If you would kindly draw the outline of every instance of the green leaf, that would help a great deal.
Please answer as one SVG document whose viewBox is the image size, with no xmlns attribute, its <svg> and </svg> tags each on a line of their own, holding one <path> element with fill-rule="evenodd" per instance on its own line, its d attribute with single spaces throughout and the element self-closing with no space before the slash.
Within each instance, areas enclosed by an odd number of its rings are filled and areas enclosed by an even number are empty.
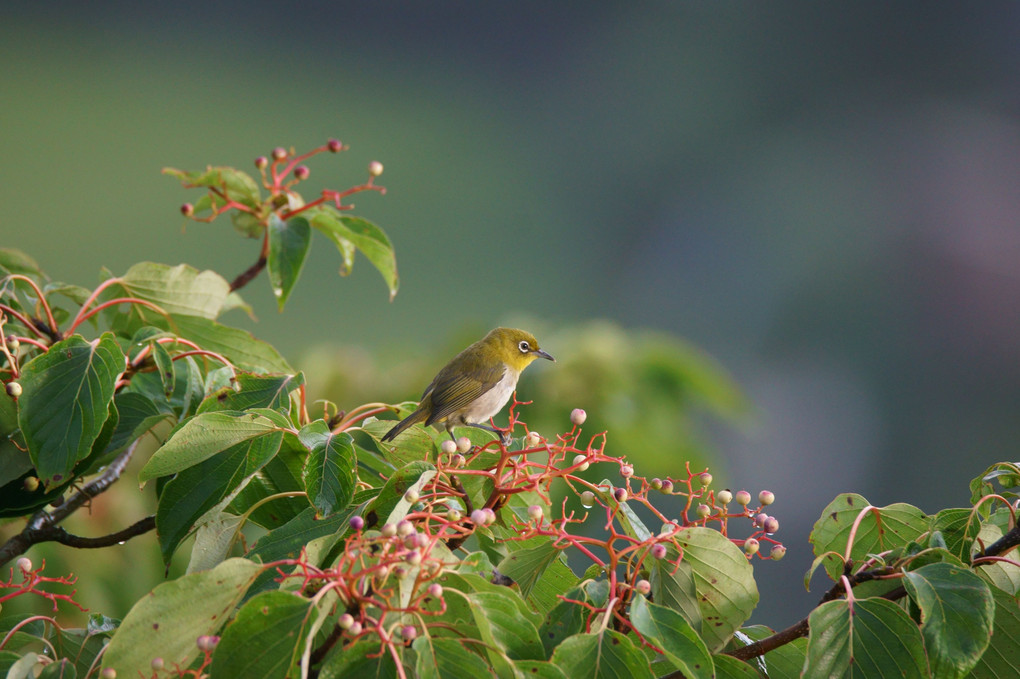
<svg viewBox="0 0 1020 679">
<path fill-rule="evenodd" d="M 648 661 L 639 648 L 627 637 L 613 630 L 601 630 L 596 632 L 575 635 L 562 642 L 555 650 L 550 661 L 559 666 L 566 676 L 577 676 L 578 669 L 582 667 L 586 677 L 593 679 L 609 678 L 616 679 L 623 677 L 637 679 L 654 677 Z"/>
<path fill-rule="evenodd" d="M 997 481 L 1006 497 L 1016 496 L 1012 493 L 1006 493 L 1005 489 L 1017 488 L 1020 484 L 1020 463 L 1014 462 L 1000 462 L 992 465 L 981 475 L 972 480 L 970 484 L 970 489 L 972 493 L 971 504 L 977 504 L 984 495 L 999 492 L 992 482 Z"/>
<path fill-rule="evenodd" d="M 414 640 L 412 647 L 416 653 L 415 674 L 418 679 L 477 679 L 495 676 L 488 665 L 481 657 L 466 649 L 464 645 L 455 639 L 441 638 L 432 638 L 421 636 Z"/>
<path fill-rule="evenodd" d="M 436 467 L 430 463 L 422 461 L 416 461 L 408 464 L 394 472 L 390 478 L 383 487 L 374 501 L 369 504 L 364 515 L 367 527 L 381 526 L 388 521 L 397 521 L 405 515 L 412 505 L 404 499 L 405 493 L 413 487 L 417 490 L 425 483 L 431 480 L 436 475 Z"/>
<path fill-rule="evenodd" d="M 282 437 L 281 433 L 277 432 L 270 436 L 263 436 L 242 441 L 195 465 L 182 470 L 167 482 L 160 495 L 156 515 L 156 529 L 165 563 L 169 562 L 175 550 L 188 535 L 196 521 L 249 480 L 279 450 Z"/>
<path fill-rule="evenodd" d="M 379 643 L 362 640 L 347 646 L 336 644 L 333 651 L 327 657 L 319 672 L 319 679 L 346 679 L 350 678 L 387 679 L 396 679 L 397 675 L 395 664 L 392 657 L 389 653 L 379 653 Z"/>
<path fill-rule="evenodd" d="M 317 420 L 304 427 L 298 435 L 301 442 L 310 451 L 302 474 L 308 499 L 321 516 L 327 516 L 347 506 L 351 501 L 357 481 L 357 461 L 351 435 L 345 432 L 332 433 L 324 420 Z"/>
<path fill-rule="evenodd" d="M 908 504 L 898 503 L 881 508 L 872 507 L 860 522 L 850 553 L 850 558 L 857 563 L 871 554 L 902 547 L 915 540 L 929 528 L 929 519 L 921 510 Z M 855 521 L 862 510 L 870 506 L 864 497 L 856 494 L 846 493 L 838 496 L 825 508 L 809 536 L 816 557 L 830 551 L 845 555 L 851 530 Z M 836 581 L 843 572 L 843 563 L 836 557 L 827 557 L 824 561 L 829 577 Z"/>
<path fill-rule="evenodd" d="M 980 530 L 981 526 L 980 514 L 969 509 L 961 508 L 939 510 L 932 521 L 931 530 L 942 534 L 946 549 L 962 560 L 969 561 L 973 542 Z"/>
<path fill-rule="evenodd" d="M 760 598 L 753 576 L 753 570 L 744 553 L 728 539 L 715 530 L 702 527 L 691 527 L 685 529 L 676 536 L 675 541 L 682 551 L 682 562 L 691 567 L 697 595 L 697 602 L 703 622 L 701 634 L 711 651 L 718 651 L 726 644 L 733 632 L 749 618 Z"/>
<path fill-rule="evenodd" d="M 236 376 L 237 391 L 228 385 L 218 389 L 204 399 L 198 409 L 197 413 L 227 410 L 241 411 L 256 408 L 269 408 L 284 413 L 289 412 L 291 400 L 290 393 L 304 384 L 304 373 L 277 375 L 258 375 L 240 372 Z"/>
<path fill-rule="evenodd" d="M 163 344 L 154 341 L 150 343 L 152 355 L 159 375 L 164 387 L 164 393 L 169 398 L 174 392 L 176 380 L 173 361 L 168 351 Z"/>
<path fill-rule="evenodd" d="M 714 675 L 714 665 L 707 647 L 695 631 L 680 614 L 670 609 L 647 601 L 645 597 L 639 594 L 632 600 L 630 608 L 630 619 L 635 628 L 639 632 L 649 641 L 662 650 L 671 663 L 681 670 L 687 679 L 711 679 Z"/>
<path fill-rule="evenodd" d="M 356 246 L 376 268 L 384 278 L 389 289 L 391 301 L 397 292 L 399 285 L 394 249 L 388 237 L 378 226 L 362 218 L 338 214 L 334 208 L 320 208 L 310 219 L 311 226 L 321 231 L 335 243 L 340 251 L 344 261 L 341 273 L 349 272 L 351 262 L 349 258 L 350 244 Z"/>
<path fill-rule="evenodd" d="M 502 589 L 488 592 L 476 592 L 466 595 L 470 602 L 476 625 L 482 640 L 489 648 L 497 648 L 511 660 L 522 659 L 545 660 L 544 649 L 539 637 L 537 628 L 526 618 L 520 616 L 520 602 L 512 600 L 519 597 L 507 587 Z M 500 661 L 490 653 L 490 659 L 497 667 Z"/>
<path fill-rule="evenodd" d="M 210 519 L 205 520 L 198 528 L 186 573 L 192 573 L 213 568 L 226 559 L 237 537 L 242 520 L 241 516 L 220 512 Z"/>
<path fill-rule="evenodd" d="M 199 653 L 195 642 L 198 636 L 216 633 L 241 599 L 251 583 L 264 568 L 245 559 L 235 558 L 223 562 L 213 570 L 190 574 L 158 586 L 147 596 L 135 603 L 112 638 L 103 657 L 103 668 L 113 668 L 121 677 L 150 676 L 152 671 L 150 664 L 155 655 L 162 657 L 169 668 L 176 664 L 186 668 Z"/>
<path fill-rule="evenodd" d="M 515 676 L 524 677 L 531 679 L 568 679 L 568 675 L 565 674 L 562 669 L 548 661 L 519 660 L 512 663 L 515 672 Z"/>
<path fill-rule="evenodd" d="M 111 286 L 113 297 L 135 297 L 151 302 L 168 314 L 194 316 L 212 320 L 217 318 L 230 291 L 229 283 L 218 274 L 210 270 L 201 271 L 184 264 L 173 266 L 150 262 L 141 262 L 133 266 L 120 278 L 119 283 Z M 133 305 L 129 313 L 143 321 L 164 318 L 156 310 L 140 305 Z"/>
<path fill-rule="evenodd" d="M 114 453 L 122 449 L 161 422 L 173 417 L 173 413 L 168 410 L 161 410 L 156 402 L 142 394 L 130 391 L 124 391 L 115 396 L 114 403 L 119 415 L 118 421 L 112 437 L 106 447 L 105 453 Z"/>
<path fill-rule="evenodd" d="M 280 310 L 282 311 L 303 267 L 311 242 L 311 231 L 308 221 L 303 217 L 295 217 L 285 222 L 274 213 L 270 215 L 268 226 L 268 235 L 269 249 L 267 259 L 267 266 L 270 282 Z"/>
<path fill-rule="evenodd" d="M 204 170 L 188 172 L 169 168 L 163 168 L 162 173 L 178 178 L 187 188 L 202 187 L 219 189 L 228 199 L 241 203 L 251 208 L 258 208 L 261 201 L 259 186 L 253 178 L 246 173 L 229 166 L 209 166 Z"/>
<path fill-rule="evenodd" d="M 240 443 L 256 438 L 280 432 L 290 431 L 289 424 L 284 417 L 275 411 L 267 409 L 254 409 L 246 412 L 230 411 L 203 413 L 192 418 L 175 431 L 168 441 L 155 452 L 139 473 L 139 480 L 143 481 L 180 472 Z"/>
<path fill-rule="evenodd" d="M 62 658 L 46 665 L 38 675 L 36 679 L 77 679 L 77 671 L 73 663 L 68 658 Z"/>
<path fill-rule="evenodd" d="M 671 543 L 664 558 L 660 559 L 649 558 L 644 561 L 649 571 L 649 581 L 652 587 L 652 599 L 659 604 L 678 612 L 699 634 L 703 624 L 701 610 L 698 605 L 696 586 L 692 566 L 683 560 L 676 564 L 679 553 Z"/>
<path fill-rule="evenodd" d="M 12 248 L 0 248 L 0 267 L 11 273 L 24 275 L 36 278 L 39 278 L 44 276 L 38 263 L 31 257 L 20 250 Z"/>
<path fill-rule="evenodd" d="M 1020 606 L 1015 596 L 992 585 L 991 591 L 995 605 L 994 626 L 990 644 L 973 669 L 970 676 L 974 679 L 1005 679 L 1020 676 Z"/>
<path fill-rule="evenodd" d="M 556 606 L 548 612 L 539 630 L 539 635 L 544 647 L 546 657 L 550 656 L 555 648 L 565 639 L 584 630 L 588 610 L 573 601 L 583 601 L 587 599 L 587 595 L 584 589 L 580 587 L 575 587 L 565 593 L 565 598 L 570 600 L 560 600 Z"/>
<path fill-rule="evenodd" d="M 851 601 L 839 600 L 819 605 L 809 616 L 810 631 L 804 677 L 841 677 L 845 676 L 914 678 L 923 679 L 930 676 L 921 632 L 910 616 L 894 603 L 885 599 L 874 598 Z"/>
<path fill-rule="evenodd" d="M 550 540 L 545 543 L 511 552 L 496 568 L 499 572 L 515 581 L 521 587 L 521 594 L 531 606 L 544 615 L 559 604 L 559 596 L 577 584 L 579 580 L 567 564 L 565 552 L 554 547 Z"/>
<path fill-rule="evenodd" d="M 903 583 L 908 593 L 922 611 L 922 631 L 933 676 L 949 679 L 965 676 L 981 657 L 989 643 L 995 611 L 995 605 L 989 586 L 972 571 L 945 563 L 936 563 L 906 573 Z"/>
<path fill-rule="evenodd" d="M 715 666 L 715 675 L 716 679 L 759 679 L 760 676 L 753 666 L 729 655 L 713 655 Z"/>
<path fill-rule="evenodd" d="M 217 323 L 211 320 L 195 316 L 173 315 L 171 318 L 174 331 L 181 337 L 193 341 L 205 350 L 216 352 L 224 356 L 240 369 L 260 373 L 286 373 L 291 374 L 295 372 L 277 350 L 269 344 L 252 336 L 249 332 Z M 165 321 L 160 322 L 154 321 L 154 325 L 170 329 L 170 325 Z"/>
<path fill-rule="evenodd" d="M 21 381 L 23 392 L 19 400 L 19 423 L 40 478 L 46 485 L 66 479 L 77 462 L 89 454 L 107 419 L 117 378 L 125 368 L 124 354 L 110 333 L 105 333 L 98 339 L 90 343 L 78 335 L 56 343 L 46 353 L 37 356 L 22 368 Z"/>
<path fill-rule="evenodd" d="M 234 513 L 247 513 L 251 522 L 270 530 L 281 526 L 309 509 L 307 499 L 303 496 L 304 488 L 301 479 L 301 473 L 307 453 L 296 437 L 284 436 L 279 453 L 269 461 L 233 499 L 228 509 Z M 253 511 L 249 511 L 255 504 L 274 495 L 272 500 L 262 502 Z M 281 494 L 301 493 L 301 496 L 281 496 Z"/>
<path fill-rule="evenodd" d="M 288 676 L 288 671 L 300 655 L 309 618 L 314 612 L 308 600 L 287 592 L 272 591 L 259 594 L 249 600 L 238 612 L 234 620 L 225 629 L 215 652 L 210 670 L 210 679 L 233 679 L 239 677 L 257 677 L 261 679 L 283 679 Z"/>
</svg>

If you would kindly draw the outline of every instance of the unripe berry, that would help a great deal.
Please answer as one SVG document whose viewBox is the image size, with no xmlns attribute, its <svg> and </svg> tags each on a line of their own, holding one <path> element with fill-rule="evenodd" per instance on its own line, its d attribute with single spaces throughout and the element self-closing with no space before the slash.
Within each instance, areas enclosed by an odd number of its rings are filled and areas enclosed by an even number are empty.
<svg viewBox="0 0 1020 679">
<path fill-rule="evenodd" d="M 272 156 L 274 160 L 278 161 L 282 161 L 288 157 L 288 152 L 285 148 L 281 147 L 276 147 L 272 152 Z"/>
<path fill-rule="evenodd" d="M 744 506 L 746 506 L 750 503 L 751 499 L 750 493 L 744 490 L 736 492 L 734 498 L 737 504 Z"/>
<path fill-rule="evenodd" d="M 442 453 L 448 455 L 454 455 L 457 451 L 457 444 L 455 441 L 448 439 L 442 441 L 440 448 Z"/>
<path fill-rule="evenodd" d="M 595 501 L 595 496 L 593 492 L 589 490 L 581 492 L 580 499 L 582 505 L 586 507 L 592 507 Z"/>
<path fill-rule="evenodd" d="M 9 335 L 6 339 L 7 350 L 13 354 L 17 353 L 20 347 L 20 342 L 17 336 L 13 335 Z"/>
<path fill-rule="evenodd" d="M 762 506 L 766 506 L 771 504 L 774 502 L 775 498 L 774 494 L 771 491 L 763 490 L 759 493 L 758 498 L 759 502 Z"/>
<path fill-rule="evenodd" d="M 40 484 L 39 479 L 34 476 L 27 476 L 23 481 L 23 486 L 26 491 L 30 492 L 34 492 L 39 488 Z"/>
<path fill-rule="evenodd" d="M 782 559 L 785 555 L 787 550 L 784 545 L 778 544 L 772 547 L 770 554 L 770 559 L 777 561 Z"/>
<path fill-rule="evenodd" d="M 485 515 L 485 524 L 490 525 L 496 521 L 496 516 L 495 511 L 487 507 L 482 510 Z"/>
<path fill-rule="evenodd" d="M 485 524 L 486 520 L 486 512 L 482 509 L 476 509 L 471 512 L 470 517 L 471 522 L 477 526 L 481 526 Z"/>
<path fill-rule="evenodd" d="M 760 547 L 758 540 L 752 538 L 748 538 L 744 543 L 744 552 L 749 555 L 752 555 L 758 552 Z"/>
<path fill-rule="evenodd" d="M 544 515 L 543 507 L 536 505 L 532 505 L 528 507 L 528 514 L 531 519 L 537 521 L 541 521 Z"/>
<path fill-rule="evenodd" d="M 184 203 L 180 208 L 181 213 L 186 217 L 191 217 L 194 213 L 194 206 L 190 203 Z"/>
<path fill-rule="evenodd" d="M 347 630 L 351 628 L 355 621 L 352 615 L 348 613 L 343 613 L 338 619 L 337 625 L 343 630 Z"/>
<path fill-rule="evenodd" d="M 715 497 L 720 503 L 725 505 L 729 503 L 733 500 L 733 496 L 732 492 L 727 489 L 718 492 Z"/>
<path fill-rule="evenodd" d="M 373 161 L 369 163 L 368 170 L 369 174 L 373 177 L 378 177 L 383 173 L 384 169 L 383 164 L 378 161 Z"/>
<path fill-rule="evenodd" d="M 99 675 L 101 679 L 116 679 L 117 673 L 114 668 L 104 668 Z"/>
<path fill-rule="evenodd" d="M 706 504 L 702 503 L 698 505 L 696 510 L 699 517 L 703 518 L 707 518 L 711 513 L 711 508 Z"/>
<path fill-rule="evenodd" d="M 705 487 L 709 486 L 712 482 L 713 478 L 711 474 L 707 471 L 702 473 L 698 477 L 699 481 L 702 486 Z"/>
<path fill-rule="evenodd" d="M 650 488 L 657 490 L 661 490 L 663 484 L 662 480 L 656 477 L 652 479 L 649 483 Z"/>
<path fill-rule="evenodd" d="M 33 566 L 32 562 L 28 557 L 22 557 L 17 560 L 16 565 L 19 570 L 26 574 L 32 571 Z"/>
<path fill-rule="evenodd" d="M 646 596 L 650 593 L 651 589 L 651 583 L 645 579 L 641 579 L 636 582 L 634 588 L 637 592 L 641 594 Z"/>
<path fill-rule="evenodd" d="M 458 509 L 450 509 L 447 513 L 447 519 L 452 522 L 459 522 L 463 517 L 462 512 Z"/>
<path fill-rule="evenodd" d="M 571 412 L 570 419 L 573 425 L 578 426 L 583 425 L 586 420 L 586 412 L 582 409 L 576 408 Z"/>
<path fill-rule="evenodd" d="M 365 523 L 363 518 L 359 516 L 354 516 L 349 520 L 349 524 L 352 529 L 356 531 L 360 531 L 364 527 Z"/>
<path fill-rule="evenodd" d="M 412 566 L 416 566 L 420 564 L 422 560 L 422 556 L 420 552 L 416 551 L 410 551 L 404 558 L 405 562 Z"/>
<path fill-rule="evenodd" d="M 257 169 L 262 170 L 268 166 L 269 162 L 267 157 L 264 156 L 260 156 L 255 159 L 254 164 Z"/>
<path fill-rule="evenodd" d="M 654 545 L 651 549 L 651 554 L 653 558 L 657 559 L 661 559 L 665 557 L 667 552 L 666 546 L 660 543 Z"/>
<path fill-rule="evenodd" d="M 355 637 L 362 632 L 362 626 L 360 622 L 355 621 L 348 629 L 347 631 L 350 636 Z"/>
<path fill-rule="evenodd" d="M 387 523 L 382 526 L 380 531 L 382 536 L 386 538 L 390 538 L 394 537 L 397 533 L 397 526 L 391 523 Z"/>
<path fill-rule="evenodd" d="M 165 665 L 164 659 L 161 657 L 156 657 L 151 660 L 150 664 L 150 668 L 156 671 L 160 671 L 164 669 Z"/>
<path fill-rule="evenodd" d="M 525 447 L 530 448 L 535 447 L 539 445 L 541 441 L 541 436 L 536 432 L 530 431 L 525 438 Z"/>
<path fill-rule="evenodd" d="M 587 461 L 587 456 L 583 454 L 577 454 L 573 459 L 573 466 L 577 466 L 579 471 L 584 471 L 589 468 L 589 464 Z"/>
<path fill-rule="evenodd" d="M 411 641 L 417 637 L 417 632 L 416 628 L 412 625 L 406 625 L 401 628 L 401 637 L 406 641 Z"/>
<path fill-rule="evenodd" d="M 296 167 L 293 172 L 295 178 L 300 181 L 307 179 L 310 174 L 310 169 L 306 166 L 302 165 Z"/>
<path fill-rule="evenodd" d="M 341 141 L 336 139 L 329 139 L 327 145 L 328 151 L 335 153 L 341 151 L 343 148 Z"/>
<path fill-rule="evenodd" d="M 674 487 L 672 481 L 668 479 L 662 480 L 661 492 L 668 494 L 672 493 Z"/>
<path fill-rule="evenodd" d="M 405 537 L 415 532 L 415 528 L 411 522 L 405 519 L 400 521 L 399 521 L 396 527 L 396 534 L 401 537 Z"/>
<path fill-rule="evenodd" d="M 623 464 L 620 468 L 620 475 L 624 478 L 628 478 L 632 477 L 634 473 L 634 469 L 632 465 L 628 464 Z"/>
<path fill-rule="evenodd" d="M 427 590 L 429 595 L 435 598 L 440 598 L 443 594 L 443 588 L 440 584 L 436 583 L 432 583 Z"/>
<path fill-rule="evenodd" d="M 417 490 L 412 488 L 405 492 L 404 497 L 406 501 L 412 504 L 416 502 L 420 499 L 420 495 Z"/>
<path fill-rule="evenodd" d="M 462 436 L 457 439 L 456 446 L 457 451 L 461 453 L 466 453 L 472 448 L 472 444 L 469 438 L 465 436 Z"/>
<path fill-rule="evenodd" d="M 779 521 L 774 517 L 769 516 L 763 523 L 762 527 L 767 534 L 773 534 L 779 530 Z"/>
<path fill-rule="evenodd" d="M 466 459 L 461 453 L 457 453 L 452 456 L 450 461 L 452 466 L 456 468 L 462 467 L 466 463 Z"/>
<path fill-rule="evenodd" d="M 206 652 L 213 651 L 218 643 L 220 639 L 218 636 L 210 635 L 202 635 L 196 639 L 196 644 L 199 650 Z"/>
<path fill-rule="evenodd" d="M 615 499 L 619 502 L 626 502 L 629 496 L 627 490 L 624 488 L 616 488 L 614 491 L 614 495 Z"/>
<path fill-rule="evenodd" d="M 769 518 L 767 514 L 763 513 L 759 513 L 754 516 L 752 520 L 753 525 L 757 527 L 762 527 L 767 519 Z"/>
</svg>

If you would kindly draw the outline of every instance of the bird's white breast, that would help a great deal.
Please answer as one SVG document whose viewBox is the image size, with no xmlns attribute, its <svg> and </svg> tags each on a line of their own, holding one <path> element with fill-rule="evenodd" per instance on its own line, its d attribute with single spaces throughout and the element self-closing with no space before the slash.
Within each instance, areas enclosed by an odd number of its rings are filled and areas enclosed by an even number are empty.
<svg viewBox="0 0 1020 679">
<path fill-rule="evenodd" d="M 461 417 L 464 423 L 476 423 L 485 422 L 495 415 L 505 406 L 516 387 L 520 372 L 507 367 L 503 376 L 497 384 L 474 401 L 462 412 Z"/>
</svg>

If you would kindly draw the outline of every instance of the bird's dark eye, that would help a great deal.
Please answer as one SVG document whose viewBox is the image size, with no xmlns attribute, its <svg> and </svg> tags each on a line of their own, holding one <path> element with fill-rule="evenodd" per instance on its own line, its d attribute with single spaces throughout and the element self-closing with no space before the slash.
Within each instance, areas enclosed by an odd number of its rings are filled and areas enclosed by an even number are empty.
<svg viewBox="0 0 1020 679">
<path fill-rule="evenodd" d="M 528 342 L 526 341 L 521 341 L 519 344 L 519 348 L 522 353 L 528 353 L 530 350 L 530 346 Z"/>
</svg>

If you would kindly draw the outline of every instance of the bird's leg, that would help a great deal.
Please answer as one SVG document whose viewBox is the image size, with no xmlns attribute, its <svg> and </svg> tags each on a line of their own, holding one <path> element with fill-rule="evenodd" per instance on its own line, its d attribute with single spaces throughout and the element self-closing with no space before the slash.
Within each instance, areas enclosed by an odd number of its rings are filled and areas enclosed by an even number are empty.
<svg viewBox="0 0 1020 679">
<path fill-rule="evenodd" d="M 466 425 L 469 426 L 485 430 L 497 435 L 500 439 L 504 446 L 508 446 L 513 442 L 509 430 L 503 430 L 490 426 L 478 423 L 471 423 Z"/>
</svg>

